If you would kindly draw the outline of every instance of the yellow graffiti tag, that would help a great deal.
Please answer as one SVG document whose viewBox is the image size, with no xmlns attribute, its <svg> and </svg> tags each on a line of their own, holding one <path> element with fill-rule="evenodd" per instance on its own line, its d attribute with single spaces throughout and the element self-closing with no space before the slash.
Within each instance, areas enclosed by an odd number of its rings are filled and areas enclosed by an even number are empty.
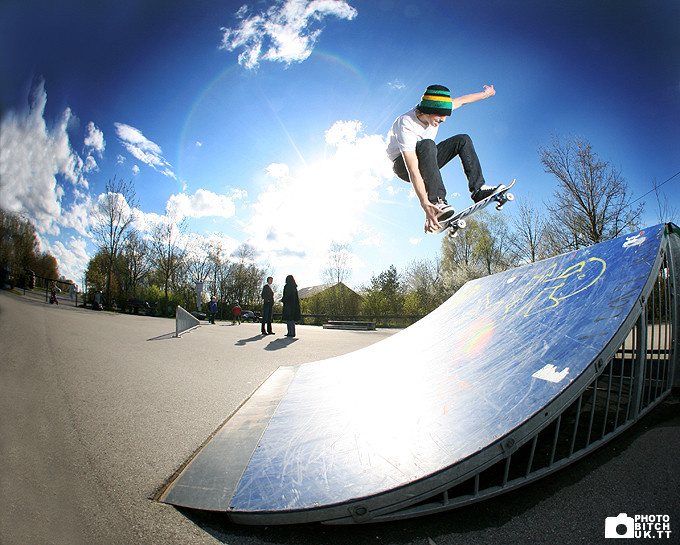
<svg viewBox="0 0 680 545">
<path fill-rule="evenodd" d="M 524 317 L 531 316 L 558 306 L 560 302 L 586 290 L 592 286 L 599 280 L 606 270 L 606 262 L 599 258 L 589 258 L 570 267 L 557 277 L 551 278 L 550 273 L 540 278 L 538 283 L 545 283 L 560 282 L 555 285 L 543 289 L 530 301 L 520 308 L 519 312 L 525 311 Z"/>
</svg>

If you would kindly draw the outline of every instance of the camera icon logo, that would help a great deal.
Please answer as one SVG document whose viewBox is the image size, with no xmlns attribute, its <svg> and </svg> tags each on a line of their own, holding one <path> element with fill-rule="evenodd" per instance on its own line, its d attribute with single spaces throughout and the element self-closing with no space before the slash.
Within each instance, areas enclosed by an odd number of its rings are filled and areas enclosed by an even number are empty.
<svg viewBox="0 0 680 545">
<path fill-rule="evenodd" d="M 626 513 L 621 513 L 615 517 L 607 517 L 605 520 L 605 538 L 634 538 L 635 526 L 633 517 L 628 517 Z"/>
</svg>

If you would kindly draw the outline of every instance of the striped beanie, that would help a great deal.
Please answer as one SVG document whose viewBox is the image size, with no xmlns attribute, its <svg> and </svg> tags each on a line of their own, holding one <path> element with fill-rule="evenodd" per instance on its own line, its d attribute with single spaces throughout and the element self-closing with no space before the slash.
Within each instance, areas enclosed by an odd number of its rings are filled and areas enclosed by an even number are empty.
<svg viewBox="0 0 680 545">
<path fill-rule="evenodd" d="M 452 101 L 449 89 L 440 85 L 430 85 L 425 92 L 419 105 L 419 109 L 422 113 L 429 114 L 433 114 L 446 116 L 450 116 L 452 111 Z"/>
</svg>

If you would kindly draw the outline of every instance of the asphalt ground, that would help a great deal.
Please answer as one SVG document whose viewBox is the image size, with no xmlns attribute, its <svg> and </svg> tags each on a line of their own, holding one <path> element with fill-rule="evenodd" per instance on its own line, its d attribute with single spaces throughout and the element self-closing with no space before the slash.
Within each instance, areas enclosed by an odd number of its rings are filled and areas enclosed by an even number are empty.
<svg viewBox="0 0 680 545">
<path fill-rule="evenodd" d="M 18 295 L 0 291 L 0 545 L 62 544 L 276 544 L 287 545 L 346 544 L 577 544 L 612 543 L 604 537 L 605 519 L 619 514 L 668 516 L 671 535 L 655 538 L 661 543 L 680 543 L 680 405 L 674 396 L 656 408 L 632 428 L 582 460 L 545 479 L 499 497 L 442 514 L 391 523 L 351 527 L 309 525 L 270 527 L 237 526 L 222 515 L 177 509 L 152 499 L 185 460 L 280 366 L 315 361 L 353 351 L 395 333 L 387 330 L 368 332 L 325 330 L 318 327 L 298 326 L 298 339 L 284 338 L 285 325 L 274 324 L 278 335 L 262 337 L 259 324 L 206 323 L 179 338 L 174 338 L 174 320 L 87 310 L 74 307 L 66 294 L 59 306 L 46 304 L 43 294 Z M 651 536 L 624 541 L 628 543 L 650 543 Z"/>
</svg>

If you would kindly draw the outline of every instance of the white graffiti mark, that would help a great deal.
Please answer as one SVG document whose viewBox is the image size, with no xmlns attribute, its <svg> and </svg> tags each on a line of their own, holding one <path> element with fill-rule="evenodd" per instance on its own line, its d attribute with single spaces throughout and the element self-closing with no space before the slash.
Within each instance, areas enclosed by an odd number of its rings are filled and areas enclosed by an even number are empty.
<svg viewBox="0 0 680 545">
<path fill-rule="evenodd" d="M 531 377 L 554 383 L 559 383 L 568 375 L 569 371 L 568 367 L 558 373 L 555 366 L 551 364 L 547 364 L 547 365 L 538 371 L 536 371 Z"/>
<path fill-rule="evenodd" d="M 626 242 L 623 243 L 623 247 L 627 249 L 628 248 L 641 245 L 647 239 L 643 236 L 644 230 L 638 234 L 634 236 L 626 237 Z"/>
</svg>

